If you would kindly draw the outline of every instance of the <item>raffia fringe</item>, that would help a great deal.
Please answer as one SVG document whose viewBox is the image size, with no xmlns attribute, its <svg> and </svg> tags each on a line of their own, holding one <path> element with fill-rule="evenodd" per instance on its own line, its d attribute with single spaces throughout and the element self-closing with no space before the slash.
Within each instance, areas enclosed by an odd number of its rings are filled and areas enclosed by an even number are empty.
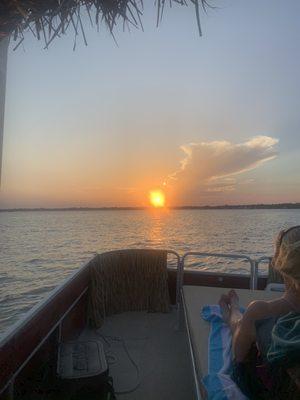
<svg viewBox="0 0 300 400">
<path fill-rule="evenodd" d="M 90 263 L 90 276 L 88 310 L 88 322 L 92 327 L 99 328 L 103 323 L 105 317 L 111 315 L 123 312 L 130 311 L 167 312 L 170 310 L 170 303 L 168 287 L 167 262 L 167 252 L 159 250 L 124 250 L 109 252 L 97 255 Z"/>
</svg>

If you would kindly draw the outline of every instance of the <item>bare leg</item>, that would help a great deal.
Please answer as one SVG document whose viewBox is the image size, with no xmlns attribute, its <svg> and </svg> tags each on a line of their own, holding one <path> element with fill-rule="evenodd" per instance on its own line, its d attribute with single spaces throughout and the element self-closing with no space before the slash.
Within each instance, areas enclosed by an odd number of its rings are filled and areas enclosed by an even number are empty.
<svg viewBox="0 0 300 400">
<path fill-rule="evenodd" d="M 237 294 L 234 290 L 230 290 L 227 295 L 223 294 L 220 298 L 219 303 L 221 310 L 224 322 L 228 324 L 232 332 L 233 333 L 234 333 L 239 323 L 243 316 L 241 312 L 240 311 L 239 299 Z"/>
<path fill-rule="evenodd" d="M 229 324 L 231 311 L 230 310 L 229 304 L 230 300 L 228 295 L 223 294 L 220 298 L 219 303 L 219 305 L 221 309 L 223 320 L 228 324 Z"/>
<path fill-rule="evenodd" d="M 239 323 L 243 316 L 241 312 L 240 311 L 239 299 L 237 294 L 234 290 L 230 290 L 228 294 L 229 300 L 230 316 L 229 321 L 229 325 L 232 332 L 233 333 L 234 333 Z"/>
</svg>

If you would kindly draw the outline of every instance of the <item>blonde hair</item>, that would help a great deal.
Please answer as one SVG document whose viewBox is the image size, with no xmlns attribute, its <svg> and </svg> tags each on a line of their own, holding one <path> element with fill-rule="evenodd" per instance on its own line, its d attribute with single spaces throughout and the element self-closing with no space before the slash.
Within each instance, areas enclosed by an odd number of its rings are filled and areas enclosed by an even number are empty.
<svg viewBox="0 0 300 400">
<path fill-rule="evenodd" d="M 275 254 L 272 262 L 272 266 L 279 272 L 283 275 L 289 286 L 294 286 L 298 291 L 300 288 L 300 226 L 294 226 L 285 231 L 281 231 L 278 236 L 276 241 L 276 245 Z"/>
</svg>

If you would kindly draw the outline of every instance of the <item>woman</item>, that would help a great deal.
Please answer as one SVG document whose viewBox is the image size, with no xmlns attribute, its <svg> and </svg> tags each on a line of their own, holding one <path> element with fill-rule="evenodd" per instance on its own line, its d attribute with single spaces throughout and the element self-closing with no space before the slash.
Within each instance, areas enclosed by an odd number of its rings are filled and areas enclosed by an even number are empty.
<svg viewBox="0 0 300 400">
<path fill-rule="evenodd" d="M 300 225 L 279 233 L 276 245 L 276 251 L 272 263 L 273 268 L 282 274 L 286 290 L 280 298 L 270 301 L 252 301 L 242 315 L 240 310 L 239 299 L 235 291 L 231 290 L 228 294 L 222 295 L 219 301 L 224 320 L 230 327 L 233 337 L 232 345 L 235 364 L 233 377 L 243 392 L 251 398 L 259 399 L 270 398 L 269 394 L 274 398 L 300 398 L 299 393 L 295 397 L 291 397 L 290 382 L 293 381 L 294 390 L 299 381 L 294 378 L 298 370 L 298 361 L 300 357 L 299 347 L 295 347 L 297 357 L 293 357 L 293 364 L 288 366 L 286 353 L 280 364 L 277 358 L 276 368 L 272 368 L 272 362 L 275 358 L 270 355 L 268 361 L 268 354 L 272 345 L 272 331 L 278 324 L 282 324 L 281 319 L 288 315 L 294 316 L 293 323 L 296 323 L 294 332 L 298 336 L 300 324 Z M 289 382 L 288 388 L 285 386 Z"/>
</svg>

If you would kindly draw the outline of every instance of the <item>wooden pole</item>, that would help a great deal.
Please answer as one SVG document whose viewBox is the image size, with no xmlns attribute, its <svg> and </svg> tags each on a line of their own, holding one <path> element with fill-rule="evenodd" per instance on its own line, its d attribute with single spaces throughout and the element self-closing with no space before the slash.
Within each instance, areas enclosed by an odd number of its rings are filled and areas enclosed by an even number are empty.
<svg viewBox="0 0 300 400">
<path fill-rule="evenodd" d="M 6 81 L 7 69 L 7 57 L 9 41 L 9 37 L 0 39 L 0 187 L 1 185 L 1 177 L 2 163 L 3 141 L 4 124 L 5 104 Z"/>
</svg>

